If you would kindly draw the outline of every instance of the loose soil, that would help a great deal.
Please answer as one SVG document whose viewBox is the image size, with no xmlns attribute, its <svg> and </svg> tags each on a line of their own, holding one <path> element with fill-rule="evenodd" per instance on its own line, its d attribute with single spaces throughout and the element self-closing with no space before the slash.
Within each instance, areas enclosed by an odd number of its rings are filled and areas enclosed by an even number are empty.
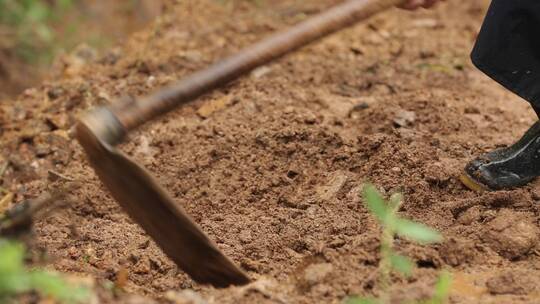
<svg viewBox="0 0 540 304">
<path fill-rule="evenodd" d="M 418 268 L 411 279 L 396 278 L 395 301 L 427 297 L 440 269 L 449 269 L 454 277 L 451 303 L 539 303 L 540 258 L 538 253 L 540 182 L 517 190 L 478 194 L 464 188 L 457 178 L 465 163 L 479 153 L 514 142 L 535 119 L 527 104 L 482 75 L 467 59 L 489 1 L 449 1 L 432 11 L 407 12 L 394 10 L 308 47 L 135 131 L 121 148 L 151 170 L 216 243 L 257 282 L 249 287 L 219 290 L 195 284 L 161 253 L 154 243 L 122 211 L 99 183 L 77 143 L 70 136 L 75 117 L 90 106 L 107 103 L 124 94 L 145 94 L 205 66 L 273 32 L 305 19 L 338 1 L 167 1 L 166 13 L 119 48 L 92 62 L 34 89 L 27 90 L 16 100 L 2 103 L 0 110 L 1 160 L 11 163 L 3 178 L 3 187 L 15 193 L 14 203 L 66 184 L 68 178 L 78 185 L 70 206 L 36 222 L 34 250 L 46 250 L 52 269 L 112 281 L 127 273 L 126 293 L 114 296 L 102 290 L 100 297 L 102 303 L 167 302 L 166 298 L 188 299 L 190 288 L 209 303 L 339 303 L 349 295 L 375 293 L 379 227 L 363 206 L 358 192 L 363 182 L 371 181 L 387 194 L 400 190 L 406 197 L 399 214 L 439 229 L 445 236 L 445 243 L 423 247 L 398 239 L 398 249 L 415 260 Z"/>
<path fill-rule="evenodd" d="M 34 49 L 34 62 L 28 62 L 19 57 L 16 47 L 7 46 L 9 38 L 9 31 L 14 29 L 10 28 L 4 29 L 5 33 L 0 40 L 0 99 L 7 99 L 18 95 L 25 89 L 40 83 L 45 78 L 58 73 L 54 71 L 57 67 L 61 69 L 65 61 L 85 62 L 100 50 L 125 39 L 129 34 L 141 29 L 161 13 L 161 0 L 129 0 L 107 1 L 80 0 L 75 2 L 74 6 L 58 20 L 53 21 L 49 24 L 55 35 L 54 42 L 50 45 L 46 44 L 40 49 Z M 38 64 L 40 56 L 44 56 L 53 50 L 53 46 L 63 50 L 57 57 L 54 64 L 49 65 L 44 62 Z M 54 50 L 55 54 L 60 50 Z"/>
</svg>

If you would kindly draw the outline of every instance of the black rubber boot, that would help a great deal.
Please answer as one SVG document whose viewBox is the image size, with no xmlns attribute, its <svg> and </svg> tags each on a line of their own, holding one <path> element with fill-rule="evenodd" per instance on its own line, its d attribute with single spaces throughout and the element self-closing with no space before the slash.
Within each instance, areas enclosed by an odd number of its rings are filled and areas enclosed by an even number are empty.
<svg viewBox="0 0 540 304">
<path fill-rule="evenodd" d="M 532 125 L 519 141 L 508 147 L 492 151 L 482 155 L 468 163 L 460 180 L 469 188 L 476 191 L 509 189 L 525 185 L 540 175 L 540 120 Z"/>
</svg>

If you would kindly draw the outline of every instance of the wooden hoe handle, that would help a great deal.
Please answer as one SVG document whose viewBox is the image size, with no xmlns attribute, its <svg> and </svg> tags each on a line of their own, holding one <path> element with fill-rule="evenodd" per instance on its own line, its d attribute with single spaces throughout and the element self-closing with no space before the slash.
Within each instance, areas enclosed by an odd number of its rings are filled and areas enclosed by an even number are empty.
<svg viewBox="0 0 540 304">
<path fill-rule="evenodd" d="M 118 137 L 111 144 L 121 141 L 121 137 L 131 130 L 171 110 L 180 105 L 187 103 L 216 88 L 222 86 L 254 69 L 330 34 L 355 24 L 391 7 L 395 6 L 403 2 L 403 0 L 348 0 L 325 11 L 287 30 L 274 34 L 263 40 L 242 50 L 238 53 L 189 76 L 177 83 L 162 89 L 148 96 L 137 98 L 126 98 L 112 105 L 108 108 L 116 118 L 122 130 L 117 130 Z"/>
</svg>

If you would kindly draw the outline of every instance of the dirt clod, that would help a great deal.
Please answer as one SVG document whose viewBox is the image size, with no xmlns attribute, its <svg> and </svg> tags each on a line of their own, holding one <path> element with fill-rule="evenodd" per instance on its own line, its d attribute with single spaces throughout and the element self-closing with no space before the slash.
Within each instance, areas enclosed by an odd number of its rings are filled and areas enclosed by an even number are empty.
<svg viewBox="0 0 540 304">
<path fill-rule="evenodd" d="M 476 248 L 475 250 L 474 242 L 466 239 L 458 238 L 451 238 L 445 241 L 439 250 L 441 258 L 448 264 L 452 266 L 457 266 L 469 263 L 473 263 L 476 258 L 478 254 Z"/>
<path fill-rule="evenodd" d="M 523 295 L 532 293 L 538 290 L 539 279 L 527 271 L 519 270 L 517 271 L 507 271 L 493 277 L 486 282 L 487 290 L 492 294 L 502 294 Z"/>
<path fill-rule="evenodd" d="M 537 245 L 540 232 L 537 226 L 532 223 L 530 217 L 510 210 L 504 209 L 485 227 L 482 238 L 490 247 L 504 257 L 511 259 L 517 259 L 524 256 L 533 248 Z"/>
</svg>

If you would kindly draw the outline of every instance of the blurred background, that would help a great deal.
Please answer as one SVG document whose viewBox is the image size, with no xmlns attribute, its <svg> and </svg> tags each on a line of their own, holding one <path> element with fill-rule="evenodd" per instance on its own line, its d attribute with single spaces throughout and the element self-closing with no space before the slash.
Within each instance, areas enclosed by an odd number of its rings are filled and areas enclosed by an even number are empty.
<svg viewBox="0 0 540 304">
<path fill-rule="evenodd" d="M 0 0 L 0 100 L 11 97 L 38 83 L 58 60 L 74 53 L 81 58 L 94 56 L 101 50 L 120 42 L 131 33 L 141 28 L 160 14 L 162 10 L 162 0 Z"/>
</svg>

